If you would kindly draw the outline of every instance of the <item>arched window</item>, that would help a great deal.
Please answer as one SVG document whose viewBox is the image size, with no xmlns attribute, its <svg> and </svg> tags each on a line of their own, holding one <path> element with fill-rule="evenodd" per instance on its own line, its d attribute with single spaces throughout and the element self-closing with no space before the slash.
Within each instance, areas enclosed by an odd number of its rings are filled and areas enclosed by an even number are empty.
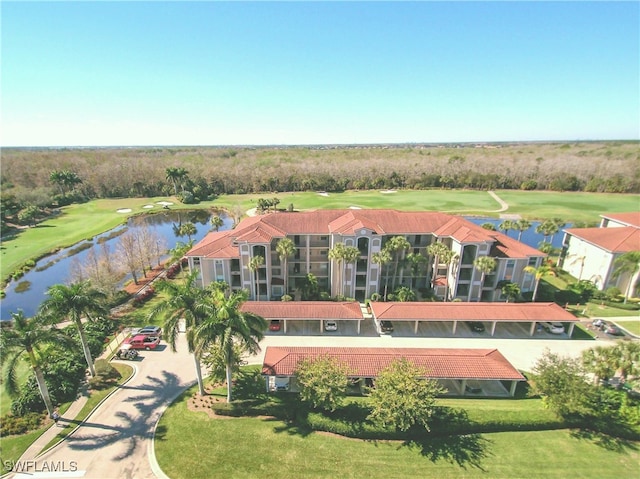
<svg viewBox="0 0 640 479">
<path fill-rule="evenodd" d="M 369 243 L 369 238 L 365 237 L 362 237 L 358 239 L 357 246 L 359 250 L 362 255 L 368 255 Z"/>
</svg>

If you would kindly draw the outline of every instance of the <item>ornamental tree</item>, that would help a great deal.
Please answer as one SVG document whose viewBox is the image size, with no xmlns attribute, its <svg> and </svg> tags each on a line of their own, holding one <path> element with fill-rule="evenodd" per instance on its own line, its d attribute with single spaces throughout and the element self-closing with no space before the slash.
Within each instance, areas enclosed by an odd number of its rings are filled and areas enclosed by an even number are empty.
<svg viewBox="0 0 640 479">
<path fill-rule="evenodd" d="M 333 411 L 340 406 L 346 394 L 348 383 L 348 366 L 337 359 L 329 356 L 321 356 L 313 358 L 305 358 L 298 363 L 295 374 L 300 393 L 301 399 L 315 408 L 329 411 Z"/>
</svg>

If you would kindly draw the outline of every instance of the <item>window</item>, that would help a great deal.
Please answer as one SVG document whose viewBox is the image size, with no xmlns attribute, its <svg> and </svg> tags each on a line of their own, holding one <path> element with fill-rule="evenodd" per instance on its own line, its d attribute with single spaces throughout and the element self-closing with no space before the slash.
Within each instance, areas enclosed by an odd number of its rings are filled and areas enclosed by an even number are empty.
<svg viewBox="0 0 640 479">
<path fill-rule="evenodd" d="M 365 237 L 362 237 L 358 239 L 358 248 L 361 254 L 365 255 L 368 254 L 369 240 L 369 239 Z"/>
<path fill-rule="evenodd" d="M 513 273 L 515 265 L 515 260 L 508 260 L 506 263 L 505 273 L 503 279 L 507 280 L 511 280 L 513 276 Z"/>
<path fill-rule="evenodd" d="M 200 264 L 200 257 L 194 257 L 193 262 L 194 266 L 199 266 Z"/>
<path fill-rule="evenodd" d="M 473 262 L 476 256 L 477 247 L 474 245 L 468 245 L 464 247 L 463 251 L 462 260 L 462 264 L 473 264 Z"/>
<path fill-rule="evenodd" d="M 417 246 L 419 246 L 421 242 L 421 235 L 415 235 L 414 245 Z"/>
<path fill-rule="evenodd" d="M 328 250 L 321 250 L 320 253 L 321 256 L 327 256 L 328 254 Z"/>
<path fill-rule="evenodd" d="M 469 281 L 471 280 L 472 272 L 472 268 L 462 268 L 460 269 L 459 280 L 462 281 Z"/>
</svg>

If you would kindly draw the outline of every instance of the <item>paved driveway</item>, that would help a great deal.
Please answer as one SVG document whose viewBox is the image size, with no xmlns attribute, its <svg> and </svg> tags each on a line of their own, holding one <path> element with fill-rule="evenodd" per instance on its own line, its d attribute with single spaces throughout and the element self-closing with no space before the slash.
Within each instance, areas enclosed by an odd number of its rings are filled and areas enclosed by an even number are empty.
<svg viewBox="0 0 640 479">
<path fill-rule="evenodd" d="M 182 334 L 177 345 L 178 353 L 173 353 L 163 341 L 161 350 L 140 352 L 140 360 L 127 363 L 136 365 L 137 371 L 132 379 L 105 402 L 73 435 L 37 460 L 38 464 L 64 464 L 67 470 L 76 469 L 75 473 L 56 475 L 37 473 L 27 477 L 81 477 L 101 479 L 115 478 L 122 479 L 133 478 L 140 479 L 157 477 L 152 470 L 149 458 L 153 429 L 163 409 L 187 386 L 195 380 L 195 376 L 192 356 L 188 354 Z"/>
</svg>

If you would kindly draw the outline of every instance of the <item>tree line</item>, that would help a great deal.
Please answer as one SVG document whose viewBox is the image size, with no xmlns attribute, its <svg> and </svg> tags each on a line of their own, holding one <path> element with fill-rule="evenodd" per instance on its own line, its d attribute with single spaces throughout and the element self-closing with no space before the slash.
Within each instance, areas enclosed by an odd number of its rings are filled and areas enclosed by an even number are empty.
<svg viewBox="0 0 640 479">
<path fill-rule="evenodd" d="M 320 191 L 337 192 L 349 189 L 427 189 L 436 188 L 509 189 L 630 193 L 640 192 L 640 180 L 638 142 L 584 142 L 580 143 L 536 143 L 477 145 L 408 145 L 323 147 L 221 147 L 102 149 L 3 149 L 1 177 L 3 211 L 21 210 L 30 205 L 43 206 L 58 205 L 82 199 L 179 195 L 187 202 L 212 199 L 218 195 L 292 191 Z"/>
</svg>

